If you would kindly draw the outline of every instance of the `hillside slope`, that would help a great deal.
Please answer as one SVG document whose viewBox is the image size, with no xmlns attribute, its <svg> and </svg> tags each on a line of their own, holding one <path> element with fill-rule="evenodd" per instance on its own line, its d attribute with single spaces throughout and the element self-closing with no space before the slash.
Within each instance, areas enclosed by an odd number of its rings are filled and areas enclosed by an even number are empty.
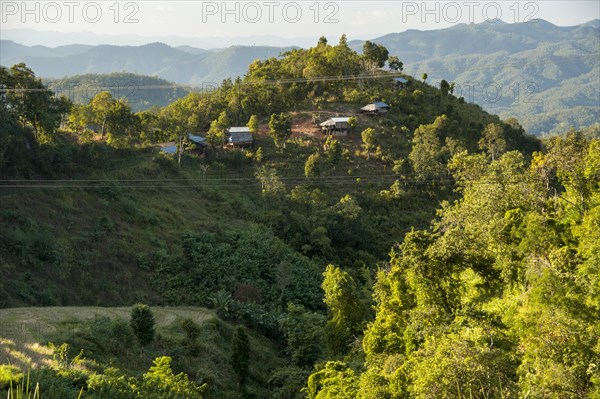
<svg viewBox="0 0 600 399">
<path fill-rule="evenodd" d="M 12 308 L 0 309 L 0 320 L 2 324 L 0 331 L 0 364 L 16 364 L 25 368 L 52 363 L 52 352 L 43 346 L 46 339 L 60 330 L 63 323 L 87 320 L 102 317 L 107 317 L 112 319 L 119 318 L 125 321 L 130 319 L 131 307 L 30 307 L 28 308 Z M 152 311 L 154 315 L 156 326 L 159 331 L 184 318 L 189 318 L 200 324 L 215 317 L 214 313 L 204 308 L 182 307 L 153 307 Z"/>
</svg>

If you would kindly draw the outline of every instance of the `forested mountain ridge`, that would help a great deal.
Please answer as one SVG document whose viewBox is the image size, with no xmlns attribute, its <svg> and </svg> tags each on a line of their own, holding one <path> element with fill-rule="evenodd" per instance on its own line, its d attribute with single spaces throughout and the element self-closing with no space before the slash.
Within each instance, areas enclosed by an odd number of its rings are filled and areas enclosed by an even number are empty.
<svg viewBox="0 0 600 399">
<path fill-rule="evenodd" d="M 155 43 L 139 46 L 124 46 L 102 45 L 97 46 L 77 45 L 63 46 L 53 49 L 42 46 L 26 47 L 11 41 L 1 40 L 0 45 L 0 57 L 2 65 L 7 66 L 23 62 L 32 67 L 41 77 L 54 79 L 90 73 L 101 74 L 117 72 L 126 72 L 154 76 L 181 84 L 193 85 L 199 87 L 207 83 L 219 83 L 226 78 L 233 78 L 243 75 L 252 61 L 276 56 L 292 47 L 244 46 L 232 46 L 228 48 L 206 51 L 194 51 L 184 48 L 175 48 L 162 43 Z"/>
<path fill-rule="evenodd" d="M 600 376 L 595 360 L 599 354 L 598 225 L 600 221 L 600 149 L 597 130 L 574 131 L 543 141 L 527 134 L 515 119 L 503 121 L 458 96 L 446 80 L 439 89 L 421 79 L 400 73 L 401 66 L 382 45 L 366 44 L 361 55 L 351 49 L 343 35 L 335 45 L 322 37 L 314 48 L 290 50 L 281 57 L 253 61 L 243 79 L 228 80 L 211 92 L 192 92 L 164 107 L 134 113 L 127 102 L 103 91 L 81 106 L 53 96 L 24 64 L 0 69 L 0 82 L 9 89 L 1 94 L 0 167 L 2 172 L 0 224 L 0 305 L 115 305 L 132 304 L 208 306 L 216 316 L 209 324 L 179 319 L 153 335 L 147 306 L 132 307 L 131 324 L 109 318 L 72 321 L 72 335 L 64 324 L 45 338 L 58 361 L 53 367 L 35 368 L 32 379 L 57 397 L 76 397 L 78 392 L 95 399 L 214 398 L 431 398 L 577 398 L 598 395 Z M 231 126 L 247 126 L 254 136 L 254 147 L 238 148 L 225 144 Z M 346 115 L 347 136 L 324 135 L 317 123 Z M 376 116 L 360 113 L 361 107 L 373 101 L 388 103 L 390 111 Z M 154 146 L 169 140 L 176 144 L 177 155 L 161 154 Z M 188 133 L 202 134 L 206 145 L 199 149 Z M 387 60 L 397 68 L 393 73 L 380 70 Z M 392 78 L 403 75 L 407 82 L 399 85 Z"/>
<path fill-rule="evenodd" d="M 410 30 L 379 37 L 371 41 L 383 45 L 403 61 L 407 72 L 416 76 L 425 73 L 435 82 L 443 79 L 456 83 L 460 89 L 456 91 L 468 101 L 474 101 L 490 112 L 498 114 L 503 118 L 516 117 L 529 133 L 538 135 L 563 131 L 572 126 L 579 128 L 597 123 L 600 118 L 600 95 L 598 85 L 600 78 L 600 66 L 597 61 L 599 56 L 600 38 L 599 19 L 578 26 L 560 27 L 541 19 L 530 22 L 513 24 L 500 23 L 460 24 L 446 29 L 431 31 Z M 355 50 L 362 46 L 362 42 L 350 42 Z"/>
<path fill-rule="evenodd" d="M 94 74 L 76 75 L 61 79 L 43 79 L 44 84 L 53 91 L 66 97 L 75 104 L 86 104 L 96 95 L 103 91 L 109 91 L 113 97 L 125 99 L 135 112 L 146 110 L 153 107 L 163 107 L 189 93 L 191 89 L 160 78 L 121 72 L 115 72 L 106 74 Z"/>
</svg>

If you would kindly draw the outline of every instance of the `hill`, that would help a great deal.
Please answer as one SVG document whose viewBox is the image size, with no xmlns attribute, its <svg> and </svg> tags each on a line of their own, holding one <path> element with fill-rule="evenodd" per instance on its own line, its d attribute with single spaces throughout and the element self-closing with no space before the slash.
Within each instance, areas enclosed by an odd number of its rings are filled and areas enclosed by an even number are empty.
<svg viewBox="0 0 600 399">
<path fill-rule="evenodd" d="M 155 77 L 122 72 L 114 72 L 106 74 L 91 74 L 77 75 L 59 79 L 43 79 L 44 84 L 54 91 L 64 95 L 77 104 L 87 104 L 97 94 L 102 91 L 108 91 L 116 98 L 123 98 L 129 103 L 134 111 L 140 111 L 155 107 L 163 107 L 184 96 L 190 92 L 189 88 Z"/>
<path fill-rule="evenodd" d="M 503 118 L 516 117 L 529 133 L 538 135 L 556 133 L 570 126 L 579 128 L 591 125 L 600 120 L 600 88 L 598 84 L 600 73 L 599 57 L 600 33 L 597 20 L 579 26 L 559 27 L 541 19 L 534 23 L 506 24 L 502 23 L 460 24 L 446 29 L 429 31 L 410 30 L 400 33 L 390 34 L 371 40 L 384 46 L 404 62 L 404 71 L 417 77 L 426 72 L 430 81 L 437 83 L 443 79 L 457 83 L 457 96 L 464 96 L 467 101 L 477 103 L 490 112 L 499 115 Z M 354 49 L 362 48 L 362 42 L 350 42 Z"/>
<path fill-rule="evenodd" d="M 139 301 L 155 306 L 209 306 L 217 317 L 201 323 L 183 320 L 152 336 L 121 321 L 103 317 L 73 323 L 73 335 L 68 335 L 70 323 L 49 340 L 59 366 L 35 368 L 33 378 L 56 397 L 71 397 L 82 391 L 94 399 L 128 399 L 273 397 L 290 399 L 401 397 L 415 399 L 470 396 L 516 398 L 520 392 L 576 399 L 596 394 L 600 311 L 597 292 L 600 157 L 597 131 L 574 131 L 543 141 L 526 134 L 516 120 L 503 120 L 453 94 L 450 84 L 438 89 L 415 77 L 378 70 L 379 53 L 355 53 L 343 37 L 334 46 L 321 39 L 315 48 L 293 50 L 280 57 L 252 63 L 243 79 L 229 80 L 211 92 L 193 92 L 164 107 L 136 114 L 125 103 L 104 92 L 86 106 L 73 106 L 51 95 L 25 66 L 0 71 L 8 90 L 0 96 L 0 111 L 7 128 L 0 131 L 0 201 L 0 306 L 121 306 Z M 246 125 L 252 132 L 252 146 L 240 148 L 227 142 L 229 128 Z M 178 155 L 161 153 L 156 146 L 173 139 Z M 190 139 L 189 132 L 204 134 L 205 147 Z M 40 89 L 23 93 L 11 90 L 26 85 Z M 103 124 L 101 133 L 86 128 L 89 123 Z M 362 113 L 370 101 L 378 114 Z M 3 365 L 2 375 L 21 372 Z"/>
</svg>

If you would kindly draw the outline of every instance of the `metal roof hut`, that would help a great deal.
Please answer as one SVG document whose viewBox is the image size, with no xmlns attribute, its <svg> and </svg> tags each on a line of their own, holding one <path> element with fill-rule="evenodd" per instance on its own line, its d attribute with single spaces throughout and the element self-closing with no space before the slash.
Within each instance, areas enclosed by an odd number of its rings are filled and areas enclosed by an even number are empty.
<svg viewBox="0 0 600 399">
<path fill-rule="evenodd" d="M 382 115 L 386 113 L 387 113 L 390 108 L 390 106 L 384 102 L 378 101 L 367 105 L 361 108 L 361 113 L 363 113 L 369 115 Z"/>
<path fill-rule="evenodd" d="M 228 146 L 237 147 L 248 147 L 253 145 L 254 141 L 252 134 L 249 127 L 231 127 L 228 132 L 228 136 L 227 143 Z"/>
<path fill-rule="evenodd" d="M 168 154 L 173 155 L 177 153 L 177 147 L 175 142 L 168 142 L 164 143 L 158 144 L 159 150 L 162 154 Z"/>
<path fill-rule="evenodd" d="M 392 80 L 393 87 L 402 88 L 406 87 L 409 83 L 410 82 L 406 79 L 401 77 L 397 77 Z"/>
<path fill-rule="evenodd" d="M 350 117 L 333 117 L 321 123 L 320 124 L 322 130 L 324 134 L 330 134 L 338 136 L 343 136 L 347 135 L 350 131 L 351 127 L 349 123 Z"/>
<path fill-rule="evenodd" d="M 196 146 L 195 151 L 199 153 L 202 153 L 207 145 L 205 138 L 205 137 L 199 135 L 195 135 L 190 133 L 189 135 L 188 133 L 188 140 Z"/>
</svg>

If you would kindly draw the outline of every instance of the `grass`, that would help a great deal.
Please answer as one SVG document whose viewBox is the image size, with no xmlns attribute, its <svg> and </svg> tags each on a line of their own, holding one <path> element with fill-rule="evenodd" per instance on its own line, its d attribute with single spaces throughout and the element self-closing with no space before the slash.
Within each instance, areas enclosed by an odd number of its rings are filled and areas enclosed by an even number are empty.
<svg viewBox="0 0 600 399">
<path fill-rule="evenodd" d="M 83 320 L 87 320 L 99 317 L 120 318 L 124 320 L 129 320 L 131 308 L 127 307 L 110 308 L 102 307 L 48 307 L 32 308 L 23 308 L 0 309 L 0 364 L 17 365 L 22 369 L 44 365 L 52 365 L 53 355 L 51 350 L 42 345 L 47 337 L 60 331 L 60 325 L 74 325 Z M 189 318 L 200 324 L 215 317 L 212 311 L 204 308 L 182 307 L 166 308 L 152 307 L 157 329 L 166 328 L 180 319 Z"/>
<path fill-rule="evenodd" d="M 153 343 L 142 350 L 134 344 L 123 353 L 111 352 L 106 343 L 115 337 L 99 336 L 103 331 L 94 333 L 95 320 L 102 322 L 102 318 L 129 320 L 130 307 L 107 308 L 103 307 L 49 307 L 45 308 L 13 308 L 0 310 L 0 321 L 15 328 L 2 330 L 0 357 L 0 392 L 9 391 L 9 399 L 32 399 L 44 396 L 44 384 L 49 384 L 50 380 L 43 380 L 41 387 L 32 389 L 22 370 L 38 371 L 42 368 L 51 369 L 64 383 L 66 375 L 77 378 L 76 389 L 80 389 L 82 376 L 100 373 L 107 367 L 116 367 L 128 375 L 139 376 L 147 371 L 156 357 L 168 355 L 173 358 L 173 368 L 177 373 L 183 371 L 199 385 L 207 383 L 206 398 L 232 399 L 237 397 L 237 378 L 230 363 L 231 343 L 234 326 L 219 319 L 209 309 L 192 307 L 151 307 L 155 319 L 156 337 Z M 285 365 L 277 346 L 261 335 L 249 330 L 251 349 L 250 378 L 246 389 L 256 397 L 268 397 L 269 376 L 273 370 Z M 185 319 L 192 319 L 199 327 L 197 338 L 192 341 L 186 338 L 180 322 Z M 50 341 L 55 343 L 47 346 L 40 343 Z M 72 357 L 83 349 L 83 355 Z M 68 346 L 58 345 L 62 342 L 69 342 Z"/>
</svg>

